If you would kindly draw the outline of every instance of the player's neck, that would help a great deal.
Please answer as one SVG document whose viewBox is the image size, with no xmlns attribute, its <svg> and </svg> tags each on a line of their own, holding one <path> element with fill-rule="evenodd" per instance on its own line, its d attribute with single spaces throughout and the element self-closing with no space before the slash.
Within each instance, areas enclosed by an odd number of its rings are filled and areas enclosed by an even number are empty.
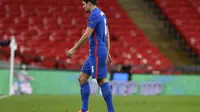
<svg viewBox="0 0 200 112">
<path fill-rule="evenodd" d="M 96 8 L 98 7 L 96 5 L 91 7 L 91 12 Z"/>
</svg>

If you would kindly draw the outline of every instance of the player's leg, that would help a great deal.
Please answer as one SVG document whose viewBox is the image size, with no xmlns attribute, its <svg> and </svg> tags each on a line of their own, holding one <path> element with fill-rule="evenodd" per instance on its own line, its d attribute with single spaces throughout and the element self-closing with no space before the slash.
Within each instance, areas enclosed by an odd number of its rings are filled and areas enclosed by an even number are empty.
<svg viewBox="0 0 200 112">
<path fill-rule="evenodd" d="M 90 92 L 90 86 L 88 80 L 90 76 L 91 75 L 86 74 L 82 72 L 81 72 L 79 76 L 78 80 L 80 84 L 81 90 L 82 105 L 82 112 L 86 112 L 88 109 L 89 100 Z"/>
<path fill-rule="evenodd" d="M 107 78 L 103 78 L 101 79 L 97 79 L 98 85 L 100 86 L 102 93 L 102 94 L 107 105 L 108 112 L 114 112 L 114 108 L 112 98 L 112 94 L 110 86 L 106 79 Z"/>
<path fill-rule="evenodd" d="M 82 103 L 82 107 L 80 112 L 87 112 L 88 108 L 88 105 L 90 93 L 90 86 L 88 80 L 90 76 L 91 72 L 90 67 L 89 57 L 85 62 L 83 66 L 80 74 L 78 80 L 80 84 L 81 92 Z"/>
<path fill-rule="evenodd" d="M 107 70 L 106 59 L 107 55 L 103 54 L 99 55 L 101 56 L 91 58 L 91 65 L 93 65 L 92 70 L 92 78 L 96 78 L 99 86 L 100 86 L 104 99 L 107 105 L 108 111 L 109 112 L 114 112 L 114 109 L 112 101 L 112 95 L 110 86 L 106 79 L 107 77 Z"/>
</svg>

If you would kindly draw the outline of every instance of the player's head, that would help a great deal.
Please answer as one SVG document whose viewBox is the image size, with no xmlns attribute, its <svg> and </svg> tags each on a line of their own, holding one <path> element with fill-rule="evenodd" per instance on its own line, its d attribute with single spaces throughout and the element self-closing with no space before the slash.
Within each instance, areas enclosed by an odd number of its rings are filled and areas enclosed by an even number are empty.
<svg viewBox="0 0 200 112">
<path fill-rule="evenodd" d="M 83 3 L 83 7 L 87 13 L 91 12 L 92 8 L 93 7 L 97 5 L 96 1 L 98 0 L 83 0 L 82 3 Z"/>
</svg>

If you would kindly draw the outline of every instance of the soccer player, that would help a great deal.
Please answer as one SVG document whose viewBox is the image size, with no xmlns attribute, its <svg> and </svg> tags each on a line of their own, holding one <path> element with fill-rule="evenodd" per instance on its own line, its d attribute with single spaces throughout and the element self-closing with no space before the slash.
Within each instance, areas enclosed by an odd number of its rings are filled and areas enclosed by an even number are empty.
<svg viewBox="0 0 200 112">
<path fill-rule="evenodd" d="M 92 78 L 96 78 L 97 82 L 101 89 L 102 93 L 102 94 L 107 105 L 108 112 L 114 112 L 114 106 L 113 108 L 111 89 L 106 79 L 107 77 L 107 65 L 109 65 L 112 61 L 109 51 L 110 49 L 110 40 L 107 19 L 103 11 L 102 11 L 98 8 L 96 4 L 96 0 L 83 0 L 82 2 L 86 12 L 91 14 L 90 15 L 88 21 L 88 26 L 85 32 L 76 44 L 68 51 L 67 52 L 67 57 L 72 57 L 72 56 L 89 38 L 89 55 L 82 67 L 79 78 L 78 79 L 81 87 L 82 107 L 80 111 L 77 112 L 88 112 L 88 104 L 90 92 L 90 86 L 88 82 L 89 77 L 92 76 Z"/>
</svg>

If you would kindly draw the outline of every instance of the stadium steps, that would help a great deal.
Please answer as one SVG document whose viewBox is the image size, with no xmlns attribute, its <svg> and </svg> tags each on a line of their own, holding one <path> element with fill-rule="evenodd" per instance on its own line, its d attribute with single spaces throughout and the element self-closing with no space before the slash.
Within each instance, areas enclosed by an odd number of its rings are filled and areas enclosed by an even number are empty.
<svg viewBox="0 0 200 112">
<path fill-rule="evenodd" d="M 151 12 L 153 12 L 153 10 L 147 7 L 149 6 L 146 4 L 141 0 L 118 0 L 119 2 L 122 6 L 127 12 L 128 14 L 134 21 L 138 26 L 139 28 L 143 30 L 143 31 L 149 39 L 150 40 L 151 40 L 154 45 L 159 48 L 161 53 L 162 53 L 175 65 L 194 65 L 194 63 L 188 56 L 188 55 L 177 46 L 177 42 L 174 40 L 172 40 L 170 36 L 173 36 L 169 34 L 166 28 L 165 29 L 162 23 L 163 23 L 162 21 L 158 21 L 155 15 Z"/>
</svg>

